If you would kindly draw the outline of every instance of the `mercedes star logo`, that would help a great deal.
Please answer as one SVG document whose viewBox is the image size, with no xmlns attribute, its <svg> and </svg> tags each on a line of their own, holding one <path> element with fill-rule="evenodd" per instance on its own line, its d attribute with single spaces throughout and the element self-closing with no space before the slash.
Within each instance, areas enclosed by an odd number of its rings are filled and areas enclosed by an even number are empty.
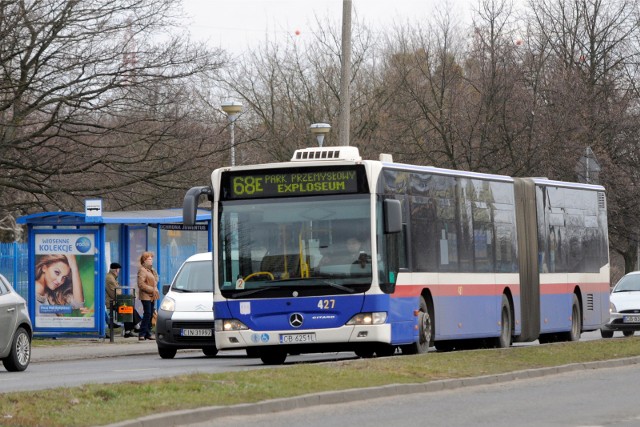
<svg viewBox="0 0 640 427">
<path fill-rule="evenodd" d="M 295 328 L 296 328 L 300 327 L 303 323 L 303 316 L 299 313 L 294 313 L 290 315 L 289 321 L 291 326 Z"/>
</svg>

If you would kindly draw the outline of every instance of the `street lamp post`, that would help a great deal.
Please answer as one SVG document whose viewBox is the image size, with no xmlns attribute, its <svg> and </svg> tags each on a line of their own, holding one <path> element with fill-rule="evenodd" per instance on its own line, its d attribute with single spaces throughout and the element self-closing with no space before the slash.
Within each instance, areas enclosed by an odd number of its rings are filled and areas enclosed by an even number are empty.
<svg viewBox="0 0 640 427">
<path fill-rule="evenodd" d="M 350 145 L 350 88 L 349 84 L 351 79 L 351 22 L 352 0 L 343 0 L 343 18 L 342 27 L 341 60 L 340 95 L 339 128 L 339 145 L 344 146 Z"/>
<path fill-rule="evenodd" d="M 235 166 L 235 146 L 234 133 L 235 121 L 240 113 L 242 112 L 243 107 L 242 103 L 235 101 L 227 101 L 221 104 L 221 108 L 227 115 L 228 119 L 230 123 L 230 131 L 231 145 L 230 149 L 231 159 L 231 166 Z"/>
<path fill-rule="evenodd" d="M 324 123 L 315 123 L 310 126 L 311 133 L 315 135 L 319 147 L 322 147 L 323 145 L 325 135 L 329 133 L 331 128 L 330 124 Z"/>
</svg>

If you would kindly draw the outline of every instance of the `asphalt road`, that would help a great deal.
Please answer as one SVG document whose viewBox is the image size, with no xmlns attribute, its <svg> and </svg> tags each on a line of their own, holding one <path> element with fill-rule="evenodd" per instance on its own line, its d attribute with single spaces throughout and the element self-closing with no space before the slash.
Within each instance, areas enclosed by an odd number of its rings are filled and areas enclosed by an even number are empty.
<svg viewBox="0 0 640 427">
<path fill-rule="evenodd" d="M 584 370 L 532 379 L 520 380 L 490 385 L 474 386 L 452 390 L 413 394 L 320 406 L 309 407 L 257 415 L 243 416 L 241 407 L 237 408 L 238 415 L 219 418 L 213 418 L 203 423 L 183 424 L 182 427 L 236 427 L 254 425 L 264 427 L 296 426 L 315 427 L 365 426 L 370 427 L 410 427 L 427 425 L 440 426 L 471 426 L 486 425 L 494 427 L 529 426 L 586 426 L 628 427 L 640 425 L 640 407 L 637 401 L 637 386 L 640 381 L 640 370 L 637 365 L 624 367 Z"/>
<path fill-rule="evenodd" d="M 93 357 L 88 351 L 85 359 L 82 354 L 74 356 L 74 360 L 59 360 L 49 361 L 37 358 L 38 352 L 45 351 L 37 347 L 33 348 L 34 358 L 27 371 L 14 373 L 0 369 L 0 392 L 36 390 L 59 387 L 69 387 L 92 383 L 116 383 L 126 381 L 142 381 L 193 373 L 217 373 L 265 368 L 260 359 L 247 357 L 244 351 L 219 352 L 216 357 L 208 358 L 199 351 L 179 351 L 175 359 L 161 359 L 155 351 L 155 344 L 145 343 L 147 347 L 147 354 L 134 355 L 129 353 L 114 357 Z M 322 362 L 356 358 L 355 354 L 350 352 L 341 353 L 320 353 L 287 357 L 286 364 Z M 582 340 L 601 339 L 598 332 L 583 333 Z M 127 349 L 140 348 L 135 344 L 123 348 Z M 535 342 L 515 344 L 518 346 L 535 344 Z M 106 343 L 97 346 L 110 346 Z"/>
<path fill-rule="evenodd" d="M 201 351 L 179 351 L 175 359 L 162 359 L 156 354 L 126 355 L 115 357 L 90 358 L 79 360 L 67 360 L 32 362 L 25 372 L 10 372 L 0 369 L 0 393 L 5 392 L 36 390 L 59 387 L 71 387 L 91 383 L 116 383 L 128 381 L 142 381 L 194 373 L 217 373 L 265 368 L 260 359 L 247 357 L 245 351 L 237 351 L 220 353 L 214 358 L 205 357 Z M 355 354 L 345 352 L 291 356 L 287 358 L 287 365 L 297 363 L 339 360 L 356 358 Z"/>
</svg>

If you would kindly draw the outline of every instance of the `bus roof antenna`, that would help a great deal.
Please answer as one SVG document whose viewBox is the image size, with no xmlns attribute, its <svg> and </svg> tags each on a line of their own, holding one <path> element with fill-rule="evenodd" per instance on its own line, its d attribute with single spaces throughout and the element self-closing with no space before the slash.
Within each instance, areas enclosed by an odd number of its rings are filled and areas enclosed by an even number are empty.
<svg viewBox="0 0 640 427">
<path fill-rule="evenodd" d="M 324 123 L 315 123 L 310 126 L 311 133 L 315 135 L 319 147 L 322 147 L 323 145 L 325 135 L 329 133 L 331 129 L 330 124 Z"/>
</svg>

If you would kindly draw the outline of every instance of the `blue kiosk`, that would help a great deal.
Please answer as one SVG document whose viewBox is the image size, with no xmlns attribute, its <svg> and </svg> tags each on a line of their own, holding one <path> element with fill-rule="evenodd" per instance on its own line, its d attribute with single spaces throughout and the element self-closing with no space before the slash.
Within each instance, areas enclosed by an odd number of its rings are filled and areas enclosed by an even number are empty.
<svg viewBox="0 0 640 427">
<path fill-rule="evenodd" d="M 105 280 L 110 263 L 117 262 L 122 266 L 118 282 L 125 288 L 135 288 L 140 255 L 146 251 L 155 253 L 154 265 L 160 277 L 159 287 L 170 282 L 184 260 L 195 253 L 211 251 L 212 245 L 210 230 L 211 212 L 207 210 L 197 210 L 197 223 L 193 226 L 183 226 L 181 209 L 109 212 L 102 212 L 100 199 L 85 201 L 85 212 L 45 212 L 23 216 L 17 219 L 17 223 L 27 225 L 28 231 L 29 286 L 28 295 L 29 312 L 34 326 L 34 332 L 50 335 L 77 333 L 104 337 L 106 333 Z"/>
</svg>

